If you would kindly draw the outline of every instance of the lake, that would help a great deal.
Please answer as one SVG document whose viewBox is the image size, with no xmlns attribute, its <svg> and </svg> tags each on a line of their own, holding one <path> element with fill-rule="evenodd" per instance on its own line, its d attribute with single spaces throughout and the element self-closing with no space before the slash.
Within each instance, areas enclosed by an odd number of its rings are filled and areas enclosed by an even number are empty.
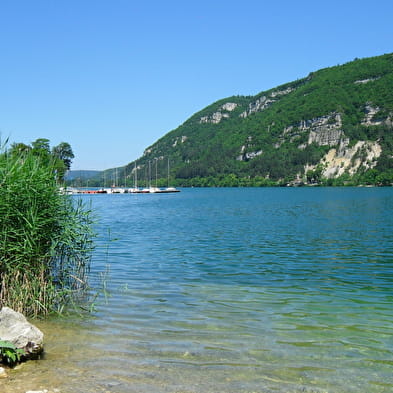
<svg viewBox="0 0 393 393">
<path fill-rule="evenodd" d="M 209 188 L 205 189 L 186 189 L 174 194 L 119 194 L 83 196 L 86 201 L 90 200 L 99 220 L 97 246 L 92 262 L 91 283 L 106 289 L 96 302 L 96 310 L 90 317 L 82 319 L 56 319 L 37 323 L 46 334 L 46 355 L 44 360 L 29 362 L 11 373 L 11 378 L 4 383 L 5 393 L 39 388 L 58 389 L 63 393 L 111 392 L 198 393 L 283 392 L 381 393 L 393 390 L 393 188 Z"/>
</svg>

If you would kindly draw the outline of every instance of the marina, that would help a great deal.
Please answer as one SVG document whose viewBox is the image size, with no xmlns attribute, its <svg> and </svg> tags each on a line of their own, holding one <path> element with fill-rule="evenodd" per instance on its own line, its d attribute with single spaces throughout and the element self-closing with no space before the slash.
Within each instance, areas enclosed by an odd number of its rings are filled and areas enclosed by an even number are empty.
<svg viewBox="0 0 393 393">
<path fill-rule="evenodd" d="M 64 188 L 61 188 L 61 192 L 65 194 L 71 195 L 78 194 L 154 194 L 173 193 L 177 193 L 181 191 L 175 187 L 157 188 L 159 187 L 139 188 L 113 187 L 107 188 L 83 188 L 68 187 Z"/>
<path fill-rule="evenodd" d="M 158 182 L 157 161 L 156 159 L 155 172 L 155 186 L 152 185 L 151 164 L 149 160 L 148 167 L 148 171 L 145 185 L 147 187 L 138 187 L 138 169 L 135 162 L 133 171 L 132 171 L 134 179 L 133 187 L 118 186 L 118 179 L 117 168 L 115 171 L 115 176 L 111 187 L 107 187 L 103 186 L 99 187 L 88 187 L 88 179 L 86 188 L 82 186 L 76 187 L 78 186 L 61 187 L 60 192 L 71 195 L 76 194 L 149 194 L 176 193 L 181 191 L 175 187 L 170 186 L 170 180 L 169 175 L 170 171 L 169 166 L 169 160 L 168 158 L 167 177 L 168 177 L 167 182 L 168 182 L 166 187 L 158 187 Z M 127 176 L 125 176 L 124 183 L 125 185 L 127 182 Z M 103 182 L 104 186 L 106 182 L 104 178 Z"/>
</svg>

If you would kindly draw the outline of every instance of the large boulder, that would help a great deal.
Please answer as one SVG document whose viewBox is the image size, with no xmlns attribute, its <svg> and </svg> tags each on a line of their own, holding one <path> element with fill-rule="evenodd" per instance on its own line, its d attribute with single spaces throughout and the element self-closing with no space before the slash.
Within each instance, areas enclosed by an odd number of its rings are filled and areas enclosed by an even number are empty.
<svg viewBox="0 0 393 393">
<path fill-rule="evenodd" d="M 8 307 L 3 307 L 0 311 L 0 340 L 12 342 L 17 348 L 25 350 L 26 358 L 30 358 L 38 356 L 43 350 L 43 333 L 35 326 L 28 322 L 23 314 L 15 311 Z"/>
</svg>

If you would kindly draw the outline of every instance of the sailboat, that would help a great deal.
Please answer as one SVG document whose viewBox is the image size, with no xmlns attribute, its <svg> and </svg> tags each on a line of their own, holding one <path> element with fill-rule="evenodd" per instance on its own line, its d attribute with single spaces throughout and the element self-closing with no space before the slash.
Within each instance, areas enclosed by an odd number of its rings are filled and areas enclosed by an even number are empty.
<svg viewBox="0 0 393 393">
<path fill-rule="evenodd" d="M 169 158 L 168 156 L 167 165 L 167 187 L 160 192 L 168 193 L 179 192 L 181 191 L 175 188 L 176 187 L 171 187 L 169 186 L 170 172 L 169 162 Z"/>
<path fill-rule="evenodd" d="M 129 193 L 134 193 L 138 194 L 143 193 L 148 193 L 150 192 L 146 189 L 142 189 L 138 188 L 138 184 L 137 169 L 136 162 L 134 162 L 134 187 L 130 189 L 129 188 Z"/>
<path fill-rule="evenodd" d="M 151 181 L 151 163 L 149 160 L 148 172 L 147 177 L 148 175 L 148 183 L 149 183 L 147 188 L 140 189 L 137 185 L 137 169 L 136 162 L 133 164 L 135 165 L 134 170 L 134 188 L 128 190 L 129 193 L 136 193 L 141 194 L 150 193 L 154 194 L 159 193 L 169 193 L 180 192 L 180 190 L 179 190 L 174 187 L 170 187 L 169 184 L 169 157 L 168 160 L 168 186 L 165 188 L 159 188 L 157 185 L 158 172 L 157 165 L 157 158 L 156 160 L 155 177 L 156 175 L 155 186 L 152 186 Z"/>
</svg>

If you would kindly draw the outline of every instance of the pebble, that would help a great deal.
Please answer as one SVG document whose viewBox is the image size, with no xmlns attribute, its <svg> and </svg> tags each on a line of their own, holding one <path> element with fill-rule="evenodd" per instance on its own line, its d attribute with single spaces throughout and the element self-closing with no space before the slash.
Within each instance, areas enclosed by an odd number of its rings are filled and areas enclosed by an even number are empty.
<svg viewBox="0 0 393 393">
<path fill-rule="evenodd" d="M 32 391 L 28 391 L 25 393 L 49 393 L 48 390 L 44 389 L 46 390 Z"/>
<path fill-rule="evenodd" d="M 8 376 L 5 369 L 6 368 L 0 367 L 0 378 L 7 378 Z"/>
</svg>

